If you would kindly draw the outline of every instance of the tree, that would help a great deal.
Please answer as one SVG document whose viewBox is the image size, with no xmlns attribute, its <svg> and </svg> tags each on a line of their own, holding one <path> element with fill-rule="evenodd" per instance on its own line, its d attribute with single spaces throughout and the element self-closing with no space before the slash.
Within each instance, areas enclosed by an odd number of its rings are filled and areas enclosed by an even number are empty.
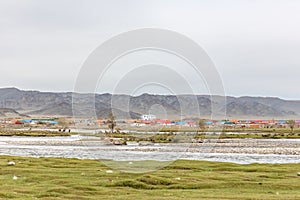
<svg viewBox="0 0 300 200">
<path fill-rule="evenodd" d="M 116 126 L 115 118 L 113 114 L 111 112 L 109 115 L 109 118 L 107 122 L 108 126 L 108 127 L 111 131 L 111 133 L 113 133 Z"/>
<path fill-rule="evenodd" d="M 206 120 L 204 119 L 200 119 L 198 124 L 199 128 L 203 131 L 206 127 Z"/>
<path fill-rule="evenodd" d="M 61 126 L 63 128 L 67 128 L 68 126 L 68 122 L 66 118 L 59 118 L 57 121 L 59 126 Z"/>
<path fill-rule="evenodd" d="M 294 128 L 296 123 L 295 120 L 288 120 L 287 123 L 288 124 L 290 128 L 292 133 L 294 132 Z"/>
</svg>

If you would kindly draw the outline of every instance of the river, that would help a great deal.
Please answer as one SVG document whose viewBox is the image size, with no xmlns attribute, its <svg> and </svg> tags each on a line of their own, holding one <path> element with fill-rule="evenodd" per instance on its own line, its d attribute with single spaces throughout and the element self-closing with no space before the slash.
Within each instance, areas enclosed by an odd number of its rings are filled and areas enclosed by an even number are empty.
<svg viewBox="0 0 300 200">
<path fill-rule="evenodd" d="M 175 143 L 167 144 L 150 144 L 140 145 L 134 142 L 124 146 L 110 145 L 96 137 L 75 135 L 68 137 L 0 137 L 0 155 L 24 156 L 39 157 L 59 157 L 68 158 L 91 159 L 110 159 L 120 161 L 153 160 L 162 161 L 167 161 L 180 159 L 195 160 L 217 161 L 222 162 L 230 162 L 242 164 L 255 163 L 300 163 L 300 139 L 236 139 L 208 140 L 200 144 L 179 144 Z"/>
</svg>

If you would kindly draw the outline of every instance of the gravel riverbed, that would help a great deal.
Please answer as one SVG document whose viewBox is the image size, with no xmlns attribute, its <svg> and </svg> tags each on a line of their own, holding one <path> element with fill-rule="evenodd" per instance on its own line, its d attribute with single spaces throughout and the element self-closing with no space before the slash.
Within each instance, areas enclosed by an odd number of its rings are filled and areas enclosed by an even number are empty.
<svg viewBox="0 0 300 200">
<path fill-rule="evenodd" d="M 154 144 L 148 143 L 145 145 L 140 145 L 135 142 L 128 143 L 128 145 L 111 145 L 103 141 L 96 137 L 86 136 L 73 136 L 71 137 L 0 137 L 0 154 L 7 155 L 46 157 L 69 157 L 80 158 L 103 159 L 126 160 L 167 160 L 179 158 L 184 159 L 230 161 L 240 163 L 254 162 L 281 163 L 300 162 L 300 139 L 211 139 L 207 139 L 200 143 L 182 143 Z"/>
</svg>

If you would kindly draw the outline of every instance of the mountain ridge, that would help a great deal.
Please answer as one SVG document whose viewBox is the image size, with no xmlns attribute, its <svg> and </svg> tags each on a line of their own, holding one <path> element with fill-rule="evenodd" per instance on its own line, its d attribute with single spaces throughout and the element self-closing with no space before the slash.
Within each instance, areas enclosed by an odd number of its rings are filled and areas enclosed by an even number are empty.
<svg viewBox="0 0 300 200">
<path fill-rule="evenodd" d="M 173 119 L 183 117 L 194 117 L 209 118 L 213 116 L 215 118 L 258 118 L 262 119 L 266 118 L 270 119 L 277 118 L 291 118 L 295 119 L 300 118 L 300 100 L 286 100 L 276 97 L 260 97 L 244 96 L 238 97 L 228 96 L 224 97 L 219 95 L 193 95 L 189 94 L 171 95 L 161 95 L 144 93 L 138 96 L 131 96 L 124 94 L 113 95 L 108 93 L 100 94 L 84 93 L 84 94 L 69 92 L 42 92 L 34 90 L 27 91 L 16 88 L 0 88 L 0 108 L 6 108 L 13 109 L 22 114 L 34 116 L 74 116 L 83 117 L 92 116 L 94 112 L 96 117 L 101 118 L 107 117 L 110 112 L 116 113 L 118 118 L 137 118 L 142 114 L 157 114 L 159 118 L 168 118 Z M 200 111 L 199 116 L 198 107 Z M 227 114 L 225 117 L 225 110 Z"/>
</svg>

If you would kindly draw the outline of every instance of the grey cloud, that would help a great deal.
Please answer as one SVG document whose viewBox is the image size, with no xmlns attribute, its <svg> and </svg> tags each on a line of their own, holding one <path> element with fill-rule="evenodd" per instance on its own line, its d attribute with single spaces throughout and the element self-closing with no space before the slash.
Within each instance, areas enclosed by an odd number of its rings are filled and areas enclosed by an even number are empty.
<svg viewBox="0 0 300 200">
<path fill-rule="evenodd" d="M 180 1 L 176 0 L 168 1 L 156 1 L 130 0 L 126 1 L 108 0 L 96 1 L 47 0 L 43 1 L 33 0 L 2 0 L 0 6 L 0 87 L 14 86 L 24 89 L 32 89 L 52 91 L 68 91 L 73 90 L 73 85 L 80 67 L 91 51 L 104 41 L 121 32 L 144 27 L 153 27 L 170 29 L 184 34 L 196 41 L 206 49 L 220 71 L 228 95 L 262 95 L 279 96 L 285 98 L 300 99 L 297 85 L 299 85 L 300 63 L 299 53 L 300 47 L 300 2 L 283 0 L 225 1 L 218 0 L 210 1 Z M 197 80 L 190 80 L 196 84 Z"/>
</svg>

